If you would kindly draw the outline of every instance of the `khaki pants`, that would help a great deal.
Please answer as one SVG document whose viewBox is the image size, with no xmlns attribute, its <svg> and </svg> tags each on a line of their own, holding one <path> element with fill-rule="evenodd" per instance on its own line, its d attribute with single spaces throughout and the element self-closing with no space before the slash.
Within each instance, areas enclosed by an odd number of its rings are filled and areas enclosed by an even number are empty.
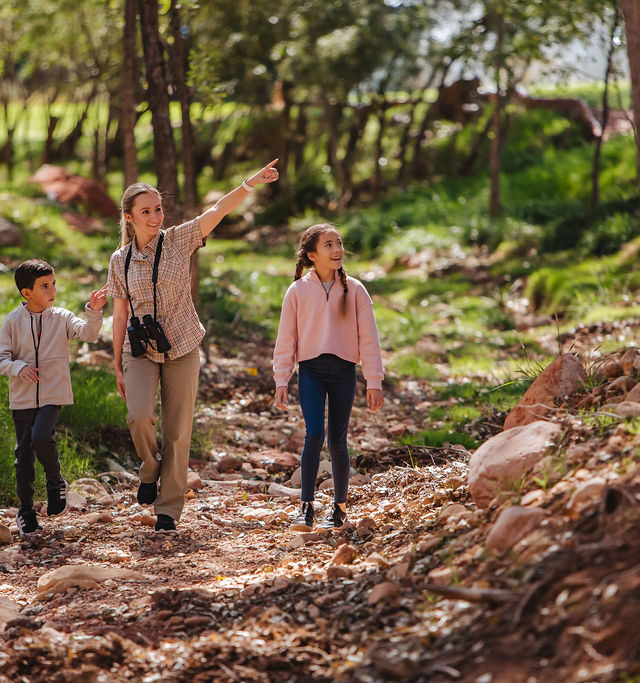
<svg viewBox="0 0 640 683">
<path fill-rule="evenodd" d="M 123 353 L 123 364 L 128 413 L 127 421 L 137 454 L 143 460 L 139 471 L 140 481 L 147 483 L 154 482 L 160 479 L 159 493 L 154 506 L 156 514 L 166 514 L 178 521 L 184 505 L 194 409 L 197 390 L 200 364 L 198 347 L 182 357 L 162 363 L 153 362 L 144 356 L 134 357 L 129 353 Z M 162 433 L 163 449 L 159 454 L 156 428 L 155 399 L 159 382 L 161 391 Z"/>
</svg>

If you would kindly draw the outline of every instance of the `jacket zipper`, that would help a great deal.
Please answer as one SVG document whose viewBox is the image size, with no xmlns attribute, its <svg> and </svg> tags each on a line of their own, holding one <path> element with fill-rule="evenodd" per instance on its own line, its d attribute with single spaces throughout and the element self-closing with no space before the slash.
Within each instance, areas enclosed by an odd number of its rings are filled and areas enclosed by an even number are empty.
<svg viewBox="0 0 640 683">
<path fill-rule="evenodd" d="M 319 280 L 319 282 L 322 288 L 325 293 L 327 303 L 329 300 L 329 296 L 331 289 L 331 287 L 328 292 L 324 287 L 324 283 L 323 282 Z"/>
<path fill-rule="evenodd" d="M 32 339 L 34 347 L 35 355 L 35 365 L 38 372 L 38 381 L 36 384 L 36 407 L 39 408 L 39 389 L 40 385 L 39 374 L 39 347 L 41 342 L 42 332 L 42 313 L 40 319 L 40 328 L 37 346 L 36 344 L 34 331 L 33 326 L 34 317 L 30 315 L 31 329 Z"/>
</svg>

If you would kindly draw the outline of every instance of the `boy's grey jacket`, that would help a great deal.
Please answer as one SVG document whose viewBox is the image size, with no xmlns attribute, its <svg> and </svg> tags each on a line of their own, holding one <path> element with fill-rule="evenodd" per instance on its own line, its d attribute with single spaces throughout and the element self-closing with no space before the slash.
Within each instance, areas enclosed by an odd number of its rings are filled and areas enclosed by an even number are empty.
<svg viewBox="0 0 640 683">
<path fill-rule="evenodd" d="M 39 383 L 24 382 L 17 376 L 21 369 L 27 365 L 35 368 L 36 351 L 32 334 L 32 318 L 24 302 L 18 308 L 9 313 L 0 332 L 0 374 L 10 377 L 10 408 L 14 410 L 34 408 L 45 405 L 66 405 L 74 403 L 70 377 L 68 340 L 74 337 L 88 342 L 96 342 L 102 323 L 102 312 L 85 307 L 86 321 L 78 317 L 69 310 L 59 307 L 48 308 L 43 311 L 40 343 L 38 353 Z"/>
</svg>

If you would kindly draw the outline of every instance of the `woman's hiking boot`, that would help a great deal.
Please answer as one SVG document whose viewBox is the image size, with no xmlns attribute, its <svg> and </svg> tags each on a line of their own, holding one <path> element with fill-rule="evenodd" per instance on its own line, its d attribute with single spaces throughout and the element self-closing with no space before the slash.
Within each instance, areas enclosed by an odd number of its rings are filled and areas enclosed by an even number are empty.
<svg viewBox="0 0 640 683">
<path fill-rule="evenodd" d="M 157 483 L 153 482 L 147 483 L 141 482 L 138 488 L 137 495 L 137 500 L 140 505 L 150 505 L 155 502 L 157 495 Z"/>
</svg>

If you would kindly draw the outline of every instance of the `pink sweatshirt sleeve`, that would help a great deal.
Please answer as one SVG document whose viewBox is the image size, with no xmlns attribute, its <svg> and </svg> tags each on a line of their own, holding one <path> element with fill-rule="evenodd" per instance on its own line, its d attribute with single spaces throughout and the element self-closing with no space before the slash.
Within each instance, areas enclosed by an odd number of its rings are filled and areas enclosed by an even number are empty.
<svg viewBox="0 0 640 683">
<path fill-rule="evenodd" d="M 356 308 L 359 350 L 362 369 L 367 385 L 367 389 L 381 389 L 384 375 L 378 333 L 373 310 L 373 303 L 365 288 L 361 285 L 356 292 Z"/>
<path fill-rule="evenodd" d="M 276 387 L 288 385 L 295 365 L 297 346 L 297 308 L 298 302 L 295 290 L 292 285 L 284 296 L 278 333 L 274 351 L 273 366 Z"/>
</svg>

